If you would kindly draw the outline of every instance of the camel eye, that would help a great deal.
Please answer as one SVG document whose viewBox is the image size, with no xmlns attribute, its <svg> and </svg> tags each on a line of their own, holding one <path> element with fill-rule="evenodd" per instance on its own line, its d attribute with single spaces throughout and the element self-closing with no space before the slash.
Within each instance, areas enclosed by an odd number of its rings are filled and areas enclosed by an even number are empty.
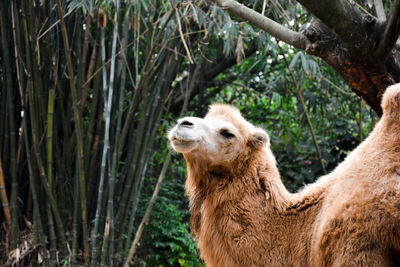
<svg viewBox="0 0 400 267">
<path fill-rule="evenodd" d="M 221 131 L 220 129 L 220 133 L 224 138 L 229 139 L 233 138 L 236 136 L 230 132 L 230 131 L 226 129 L 222 129 Z"/>
</svg>

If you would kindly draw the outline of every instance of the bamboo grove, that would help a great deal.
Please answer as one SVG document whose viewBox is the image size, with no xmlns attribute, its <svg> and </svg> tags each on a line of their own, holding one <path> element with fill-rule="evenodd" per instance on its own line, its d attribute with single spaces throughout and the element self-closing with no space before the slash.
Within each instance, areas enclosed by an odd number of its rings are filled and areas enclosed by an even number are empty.
<svg viewBox="0 0 400 267">
<path fill-rule="evenodd" d="M 188 9 L 177 1 L 70 1 L 54 0 L 46 1 L 1 1 L 0 96 L 0 190 L 3 207 L 0 217 L 2 222 L 1 239 L 5 245 L 1 250 L 0 262 L 8 259 L 7 264 L 34 262 L 52 266 L 56 264 L 115 265 L 125 261 L 135 235 L 134 222 L 141 189 L 156 135 L 160 134 L 158 124 L 169 111 L 175 90 L 186 91 L 193 86 L 193 70 L 188 71 L 181 86 L 174 84 L 184 70 L 188 70 L 191 61 L 199 63 L 190 50 L 200 51 L 202 44 L 190 44 L 200 31 L 190 33 L 188 24 L 194 22 L 184 18 Z"/>
</svg>

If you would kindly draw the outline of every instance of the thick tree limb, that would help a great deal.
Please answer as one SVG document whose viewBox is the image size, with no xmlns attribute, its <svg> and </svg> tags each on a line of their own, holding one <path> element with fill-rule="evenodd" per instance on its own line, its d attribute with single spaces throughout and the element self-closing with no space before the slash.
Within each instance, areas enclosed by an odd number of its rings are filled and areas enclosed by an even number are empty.
<svg viewBox="0 0 400 267">
<path fill-rule="evenodd" d="M 400 37 L 399 37 L 396 42 L 395 44 L 395 48 L 400 51 Z"/>
<path fill-rule="evenodd" d="M 200 72 L 200 76 L 197 80 L 197 83 L 193 89 L 191 93 L 190 99 L 192 99 L 195 95 L 199 94 L 200 90 L 212 86 L 214 81 L 213 79 L 221 73 L 227 69 L 233 66 L 237 63 L 236 58 L 234 54 L 225 55 L 221 49 L 221 55 L 216 57 L 217 59 L 210 63 L 203 66 Z M 177 111 L 179 107 L 183 104 L 185 97 L 186 92 L 176 97 L 175 96 L 171 109 L 173 111 Z M 247 44 L 247 47 L 244 52 L 244 57 L 246 58 L 252 55 L 257 49 L 257 44 L 256 40 L 255 40 Z M 205 87 L 205 82 L 207 84 Z"/>
<path fill-rule="evenodd" d="M 374 0 L 374 4 L 376 12 L 376 14 L 378 18 L 379 21 L 386 21 L 386 15 L 383 7 L 382 0 Z"/>
<path fill-rule="evenodd" d="M 386 56 L 390 49 L 395 45 L 396 41 L 399 36 L 400 26 L 400 0 L 396 0 L 391 9 L 389 17 L 384 31 L 382 37 L 381 41 L 378 48 L 377 55 L 382 57 Z"/>
<path fill-rule="evenodd" d="M 222 53 L 224 55 L 221 55 L 222 60 L 218 60 L 217 62 L 210 63 L 205 66 L 204 70 L 205 70 L 203 74 L 202 75 L 204 80 L 210 80 L 214 78 L 226 69 L 236 64 L 237 63 L 235 54 L 225 55 Z M 257 42 L 258 41 L 254 40 L 248 43 L 247 42 L 247 47 L 244 51 L 244 58 L 246 58 L 252 55 L 257 49 Z"/>
<path fill-rule="evenodd" d="M 274 21 L 247 7 L 233 0 L 212 0 L 216 3 L 223 9 L 227 10 L 233 14 L 243 19 L 248 21 L 252 24 L 260 28 L 275 37 L 297 48 L 305 50 L 310 44 L 307 38 L 302 34 L 291 30 Z"/>
<path fill-rule="evenodd" d="M 358 9 L 353 6 L 348 0 L 299 0 L 297 1 L 305 7 L 325 24 L 339 35 L 343 41 L 347 41 L 362 40 L 365 35 L 365 31 L 363 25 L 363 18 L 361 14 Z"/>
</svg>

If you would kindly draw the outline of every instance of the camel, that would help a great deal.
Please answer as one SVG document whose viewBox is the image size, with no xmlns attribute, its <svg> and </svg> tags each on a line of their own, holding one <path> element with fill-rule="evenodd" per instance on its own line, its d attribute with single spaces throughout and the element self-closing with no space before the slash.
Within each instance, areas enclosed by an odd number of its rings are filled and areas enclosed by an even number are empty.
<svg viewBox="0 0 400 267">
<path fill-rule="evenodd" d="M 244 119 L 236 108 L 222 104 L 213 104 L 204 118 L 186 117 L 178 120 L 178 124 L 169 132 L 168 136 L 173 149 L 184 156 L 187 166 L 186 192 L 189 198 L 191 216 L 190 223 L 192 232 L 197 239 L 201 255 L 207 266 L 340 266 L 395 266 L 400 263 L 400 83 L 387 89 L 382 99 L 383 116 L 370 135 L 331 172 L 296 193 L 289 193 L 282 183 L 270 145 L 269 137 L 263 129 L 254 126 Z"/>
</svg>

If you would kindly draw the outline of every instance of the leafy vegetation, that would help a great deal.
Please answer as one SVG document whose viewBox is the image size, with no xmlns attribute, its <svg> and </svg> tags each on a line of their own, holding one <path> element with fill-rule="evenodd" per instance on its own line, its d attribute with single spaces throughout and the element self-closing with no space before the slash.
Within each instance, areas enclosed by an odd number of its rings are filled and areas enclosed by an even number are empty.
<svg viewBox="0 0 400 267">
<path fill-rule="evenodd" d="M 141 245 L 143 248 L 138 253 L 141 260 L 152 266 L 201 266 L 202 264 L 200 260 L 196 245 L 189 231 L 188 219 L 189 217 L 186 199 L 181 197 L 185 194 L 182 185 L 185 179 L 180 179 L 177 181 L 174 179 L 165 183 L 152 214 L 152 223 L 148 225 Z M 145 196 L 141 206 L 145 207 L 148 200 Z"/>
</svg>

